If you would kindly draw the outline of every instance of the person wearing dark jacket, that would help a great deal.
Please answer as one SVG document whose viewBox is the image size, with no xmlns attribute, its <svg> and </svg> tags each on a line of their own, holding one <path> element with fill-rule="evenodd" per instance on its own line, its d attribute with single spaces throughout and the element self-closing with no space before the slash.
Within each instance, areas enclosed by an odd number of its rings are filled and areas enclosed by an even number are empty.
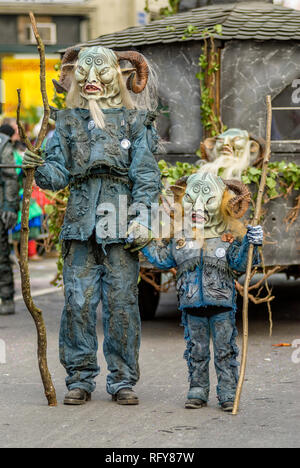
<svg viewBox="0 0 300 468">
<path fill-rule="evenodd" d="M 19 189 L 17 173 L 14 168 L 0 168 L 0 296 L 1 300 L 0 315 L 7 315 L 15 313 L 14 296 L 14 287 L 13 274 L 9 256 L 10 250 L 8 239 L 8 231 L 13 228 L 17 221 L 17 217 L 19 206 L 19 198 L 18 193 Z M 0 128 L 0 164 L 5 164 L 10 165 L 14 164 L 13 147 L 11 142 L 11 138 L 14 133 L 14 129 L 9 125 L 2 125 Z"/>
</svg>

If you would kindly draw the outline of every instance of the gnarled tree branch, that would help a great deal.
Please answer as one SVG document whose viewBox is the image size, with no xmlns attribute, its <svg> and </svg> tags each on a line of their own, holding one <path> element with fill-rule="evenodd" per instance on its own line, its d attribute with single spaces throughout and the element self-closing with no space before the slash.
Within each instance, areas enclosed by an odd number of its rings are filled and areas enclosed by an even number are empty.
<svg viewBox="0 0 300 468">
<path fill-rule="evenodd" d="M 36 326 L 37 331 L 38 343 L 37 353 L 40 372 L 47 400 L 49 406 L 57 406 L 56 394 L 47 362 L 47 341 L 46 328 L 43 317 L 42 311 L 34 304 L 31 293 L 30 278 L 28 262 L 29 215 L 29 211 L 34 175 L 34 169 L 29 169 L 26 172 L 22 209 L 20 261 L 20 267 L 23 297 L 27 308 L 32 316 Z M 30 13 L 31 22 L 38 46 L 40 57 L 40 74 L 41 92 L 43 100 L 44 110 L 44 115 L 41 129 L 35 146 L 33 146 L 26 135 L 24 128 L 20 120 L 21 98 L 21 90 L 18 90 L 18 102 L 17 119 L 20 135 L 29 150 L 39 155 L 40 148 L 46 135 L 50 111 L 46 92 L 45 59 L 45 51 L 43 43 L 39 35 L 33 13 Z"/>
</svg>

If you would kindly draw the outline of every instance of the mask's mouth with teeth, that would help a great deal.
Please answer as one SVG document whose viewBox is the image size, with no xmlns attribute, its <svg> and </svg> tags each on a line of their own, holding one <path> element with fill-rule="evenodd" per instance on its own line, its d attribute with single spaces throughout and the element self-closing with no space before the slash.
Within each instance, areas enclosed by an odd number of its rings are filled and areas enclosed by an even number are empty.
<svg viewBox="0 0 300 468">
<path fill-rule="evenodd" d="M 202 211 L 194 211 L 192 214 L 192 220 L 194 224 L 203 224 L 205 223 L 205 219 L 204 215 Z"/>
<path fill-rule="evenodd" d="M 88 94 L 98 93 L 103 91 L 104 90 L 100 87 L 95 85 L 89 84 L 87 84 L 84 88 L 84 92 Z"/>
<path fill-rule="evenodd" d="M 232 148 L 228 146 L 224 146 L 222 149 L 222 155 L 227 156 L 234 156 L 234 153 Z"/>
</svg>

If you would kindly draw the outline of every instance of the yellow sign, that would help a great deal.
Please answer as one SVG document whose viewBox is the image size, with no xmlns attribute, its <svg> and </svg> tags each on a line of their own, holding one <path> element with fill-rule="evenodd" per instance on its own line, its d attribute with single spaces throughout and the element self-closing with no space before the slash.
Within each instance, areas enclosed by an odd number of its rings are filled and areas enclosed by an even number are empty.
<svg viewBox="0 0 300 468">
<path fill-rule="evenodd" d="M 11 57 L 4 57 L 2 60 L 2 79 L 4 84 L 3 97 L 3 115 L 10 117 L 16 117 L 16 113 L 18 101 L 17 96 L 17 89 L 20 88 L 22 92 L 22 108 L 28 108 L 32 106 L 39 107 L 43 106 L 40 90 L 40 63 L 39 59 L 18 59 Z M 46 74 L 47 92 L 50 106 L 55 104 L 51 101 L 54 95 L 54 89 L 52 79 L 57 79 L 59 74 L 58 72 L 54 70 L 54 66 L 58 63 L 58 59 L 46 59 Z"/>
</svg>

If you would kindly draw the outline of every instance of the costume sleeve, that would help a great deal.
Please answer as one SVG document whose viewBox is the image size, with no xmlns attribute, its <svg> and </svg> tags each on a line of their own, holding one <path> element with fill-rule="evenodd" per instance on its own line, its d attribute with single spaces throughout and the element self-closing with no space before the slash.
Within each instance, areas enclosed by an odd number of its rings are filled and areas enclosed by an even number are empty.
<svg viewBox="0 0 300 468">
<path fill-rule="evenodd" d="M 16 170 L 13 168 L 8 169 L 1 168 L 1 177 L 3 184 L 4 202 L 2 207 L 3 211 L 9 211 L 17 213 L 19 209 L 19 197 L 18 193 L 19 191 L 18 176 Z M 8 142 L 4 148 L 1 156 L 1 160 L 2 164 L 6 164 L 11 165 L 15 163 L 12 145 Z"/>
<path fill-rule="evenodd" d="M 56 129 L 51 139 L 47 143 L 45 153 L 45 163 L 35 170 L 35 179 L 38 186 L 43 189 L 47 189 L 53 191 L 57 191 L 65 188 L 69 183 L 70 174 L 66 168 L 66 156 L 64 153 L 63 146 L 61 140 L 62 137 Z"/>
<path fill-rule="evenodd" d="M 240 273 L 245 273 L 247 268 L 247 263 L 248 255 L 250 244 L 248 240 L 247 236 L 245 236 L 242 241 L 235 240 L 229 248 L 227 252 L 227 260 L 230 268 Z M 257 246 L 254 246 L 253 267 L 260 265 L 261 261 L 258 248 Z"/>
<path fill-rule="evenodd" d="M 162 242 L 153 240 L 145 247 L 141 250 L 143 254 L 152 265 L 159 269 L 166 270 L 176 267 L 176 263 L 172 253 L 171 247 L 171 243 L 165 244 Z"/>
<path fill-rule="evenodd" d="M 147 113 L 141 115 L 142 121 L 136 125 L 134 140 L 132 148 L 132 161 L 129 170 L 129 177 L 133 183 L 132 193 L 133 201 L 133 207 L 136 211 L 138 215 L 134 220 L 149 228 L 150 226 L 149 214 L 152 203 L 157 203 L 159 194 L 161 189 L 161 174 L 157 163 L 153 155 L 157 147 L 158 135 Z M 139 207 L 143 208 L 140 211 Z"/>
</svg>

